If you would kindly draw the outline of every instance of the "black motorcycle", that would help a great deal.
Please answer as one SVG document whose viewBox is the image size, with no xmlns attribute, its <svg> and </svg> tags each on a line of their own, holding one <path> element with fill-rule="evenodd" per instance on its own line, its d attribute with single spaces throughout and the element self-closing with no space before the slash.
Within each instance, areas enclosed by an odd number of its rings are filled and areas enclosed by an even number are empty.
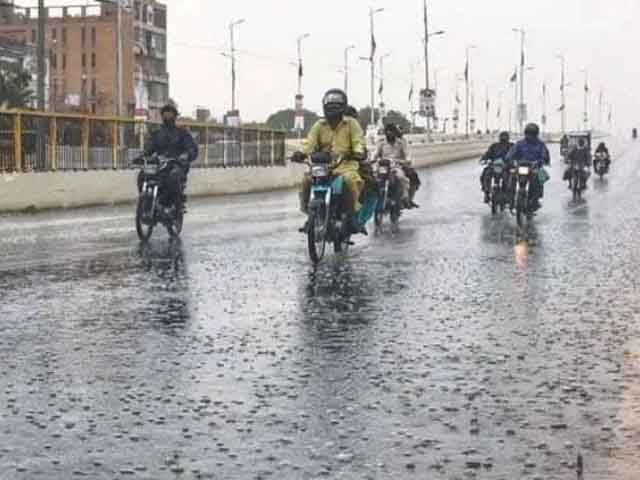
<svg viewBox="0 0 640 480">
<path fill-rule="evenodd" d="M 505 163 L 504 159 L 499 158 L 490 161 L 480 162 L 486 165 L 489 164 L 489 171 L 487 175 L 485 188 L 487 188 L 489 192 L 491 210 L 493 215 L 497 215 L 498 211 L 504 212 L 506 206 L 511 204 L 512 201 L 510 176 L 510 172 Z"/>
<path fill-rule="evenodd" d="M 524 224 L 524 220 L 531 221 L 535 213 L 535 200 L 532 196 L 531 191 L 531 186 L 534 176 L 538 174 L 535 163 L 527 161 L 519 161 L 517 167 L 513 169 L 514 179 L 515 203 L 514 207 L 518 226 L 522 227 Z"/>
<path fill-rule="evenodd" d="M 184 218 L 184 208 L 178 208 L 165 187 L 168 175 L 178 160 L 155 154 L 151 156 L 141 156 L 134 160 L 133 164 L 141 167 L 143 181 L 137 204 L 136 217 L 136 229 L 139 239 L 143 242 L 147 242 L 150 238 L 155 227 L 159 224 L 164 225 L 170 237 L 179 237 L 182 231 Z"/>
<path fill-rule="evenodd" d="M 585 167 L 575 164 L 570 167 L 570 178 L 569 180 L 574 202 L 575 201 L 581 200 L 583 191 L 586 189 L 586 184 L 589 174 L 589 173 Z"/>
<path fill-rule="evenodd" d="M 376 172 L 376 176 L 378 187 L 378 200 L 374 220 L 377 231 L 381 229 L 386 215 L 390 220 L 393 229 L 397 229 L 401 215 L 402 205 L 400 184 L 393 174 L 391 162 L 389 159 L 383 159 L 378 162 L 378 167 Z"/>
<path fill-rule="evenodd" d="M 346 252 L 351 244 L 351 225 L 349 213 L 345 211 L 343 197 L 346 187 L 343 177 L 333 175 L 332 169 L 340 164 L 341 158 L 334 163 L 330 155 L 323 153 L 316 153 L 311 155 L 310 168 L 310 175 L 312 180 L 311 195 L 309 206 L 309 216 L 307 224 L 307 236 L 308 250 L 311 261 L 315 264 L 319 263 L 325 255 L 327 242 L 333 244 L 335 253 L 341 253 Z"/>
<path fill-rule="evenodd" d="M 599 152 L 595 154 L 594 167 L 596 174 L 600 177 L 601 181 L 606 173 L 607 174 L 609 170 L 608 165 L 607 158 L 607 154 L 603 152 Z"/>
</svg>

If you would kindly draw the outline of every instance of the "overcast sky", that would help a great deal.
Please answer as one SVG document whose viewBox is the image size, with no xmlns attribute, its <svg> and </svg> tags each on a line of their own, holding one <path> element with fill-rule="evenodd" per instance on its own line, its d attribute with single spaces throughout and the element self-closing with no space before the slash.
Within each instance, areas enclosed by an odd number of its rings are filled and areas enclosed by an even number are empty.
<svg viewBox="0 0 640 480">
<path fill-rule="evenodd" d="M 487 87 L 491 104 L 490 123 L 495 128 L 499 92 L 503 91 L 503 124 L 507 120 L 514 94 L 509 79 L 520 57 L 519 37 L 511 28 L 522 25 L 527 29 L 526 60 L 535 69 L 527 74 L 525 91 L 532 119 L 539 120 L 542 109 L 542 83 L 547 82 L 549 116 L 552 128 L 560 125 L 560 63 L 556 55 L 563 52 L 567 59 L 567 80 L 573 84 L 567 88 L 569 127 L 576 128 L 582 115 L 585 66 L 589 71 L 591 117 L 597 124 L 599 91 L 603 88 L 605 103 L 613 105 L 614 125 L 627 129 L 636 119 L 640 110 L 638 87 L 640 64 L 636 52 L 640 39 L 640 1 L 633 0 L 429 0 L 431 30 L 447 30 L 444 36 L 431 38 L 432 83 L 437 75 L 439 116 L 450 116 L 454 104 L 456 77 L 463 73 L 466 45 L 475 44 L 478 48 L 472 51 L 471 74 L 475 87 L 475 110 L 480 126 L 484 127 L 484 107 Z M 351 102 L 359 108 L 370 103 L 368 63 L 357 58 L 369 55 L 369 0 L 165 0 L 169 10 L 169 66 L 171 77 L 171 94 L 185 114 L 191 114 L 197 106 L 206 106 L 218 117 L 230 106 L 230 63 L 220 53 L 229 47 L 228 23 L 234 19 L 247 19 L 237 30 L 239 102 L 243 120 L 263 121 L 272 111 L 293 106 L 297 79 L 297 68 L 289 64 L 296 60 L 296 36 L 307 32 L 312 35 L 303 44 L 305 72 L 303 88 L 308 108 L 318 111 L 323 91 L 343 84 L 342 64 L 344 47 L 355 43 L 351 65 Z M 374 6 L 386 9 L 375 17 L 378 53 L 392 55 L 385 61 L 385 99 L 389 107 L 407 111 L 411 65 L 415 64 L 416 91 L 424 85 L 424 63 L 420 63 L 422 55 L 422 0 L 375 0 Z M 464 99 L 464 84 L 460 82 L 460 94 Z M 34 4 L 34 0 L 24 0 L 21 4 Z"/>
</svg>

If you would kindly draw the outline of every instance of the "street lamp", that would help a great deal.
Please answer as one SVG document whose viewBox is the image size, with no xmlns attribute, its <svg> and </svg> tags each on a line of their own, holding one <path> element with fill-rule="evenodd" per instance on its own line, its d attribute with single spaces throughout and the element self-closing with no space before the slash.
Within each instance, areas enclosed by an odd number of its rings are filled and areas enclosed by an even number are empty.
<svg viewBox="0 0 640 480">
<path fill-rule="evenodd" d="M 357 47 L 354 45 L 350 45 L 344 49 L 344 90 L 348 98 L 349 78 L 349 52 Z"/>
<path fill-rule="evenodd" d="M 525 118 L 524 86 L 525 58 L 524 47 L 525 49 L 525 39 L 526 33 L 523 26 L 520 28 L 512 28 L 513 32 L 520 34 L 521 40 L 521 59 L 520 64 L 521 68 L 520 83 L 520 106 L 518 109 L 518 117 L 520 126 L 520 130 L 523 130 Z"/>
<path fill-rule="evenodd" d="M 589 121 L 588 102 L 589 89 L 588 84 L 588 78 L 589 72 L 587 68 L 584 68 L 579 71 L 585 74 L 584 93 L 584 111 L 583 115 L 584 115 L 583 119 L 584 125 L 585 130 L 588 130 Z"/>
<path fill-rule="evenodd" d="M 466 102 L 465 111 L 466 109 L 465 126 L 465 133 L 467 137 L 469 136 L 470 122 L 469 100 L 470 100 L 469 82 L 470 68 L 469 64 L 470 60 L 469 56 L 471 50 L 478 47 L 475 45 L 469 45 L 466 49 L 466 53 L 465 76 L 464 74 L 465 80 Z"/>
<path fill-rule="evenodd" d="M 441 30 L 431 33 L 429 33 L 428 15 L 427 0 L 424 0 L 424 27 L 425 31 L 424 38 L 424 48 L 425 70 L 425 95 L 428 95 L 430 90 L 429 60 L 429 55 L 428 46 L 430 37 L 438 35 L 443 35 L 445 32 Z M 430 133 L 431 127 L 431 121 L 430 112 L 426 112 L 427 116 L 426 118 L 427 124 L 427 133 Z"/>
<path fill-rule="evenodd" d="M 298 95 L 302 95 L 302 41 L 305 39 L 310 37 L 310 32 L 302 35 L 297 38 L 297 42 L 298 64 Z"/>
<path fill-rule="evenodd" d="M 242 24 L 247 20 L 243 19 L 238 19 L 240 20 L 232 21 L 229 25 L 231 46 L 230 55 L 227 57 L 231 59 L 232 79 L 232 101 L 231 110 L 235 115 L 236 109 L 236 72 L 235 39 L 234 32 L 236 27 Z"/>
<path fill-rule="evenodd" d="M 371 6 L 369 12 L 370 20 L 371 46 L 370 62 L 370 66 L 371 72 L 370 71 L 371 106 L 371 110 L 370 123 L 372 127 L 375 125 L 375 58 L 375 38 L 374 19 L 375 15 L 384 11 L 384 8 L 375 9 Z"/>
</svg>

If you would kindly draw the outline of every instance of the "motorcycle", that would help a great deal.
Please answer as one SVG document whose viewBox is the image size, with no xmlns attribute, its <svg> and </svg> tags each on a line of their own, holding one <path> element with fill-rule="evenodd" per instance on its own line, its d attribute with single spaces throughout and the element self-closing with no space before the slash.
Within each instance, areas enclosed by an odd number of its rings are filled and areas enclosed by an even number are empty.
<svg viewBox="0 0 640 480">
<path fill-rule="evenodd" d="M 376 174 L 378 185 L 378 201 L 374 218 L 376 229 L 381 229 L 385 216 L 389 216 L 393 228 L 396 229 L 401 215 L 402 208 L 400 194 L 400 187 L 399 183 L 393 174 L 392 163 L 390 159 L 383 159 L 378 162 L 378 168 Z"/>
<path fill-rule="evenodd" d="M 512 170 L 514 176 L 515 190 L 515 206 L 517 223 L 520 228 L 524 225 L 524 219 L 531 221 L 535 212 L 533 207 L 534 199 L 531 198 L 530 192 L 533 176 L 538 174 L 534 162 L 520 161 L 517 167 Z"/>
<path fill-rule="evenodd" d="M 581 200 L 583 191 L 586 189 L 586 182 L 588 178 L 588 174 L 587 170 L 583 167 L 576 165 L 571 166 L 570 179 L 570 185 L 573 196 L 573 200 L 576 201 Z"/>
<path fill-rule="evenodd" d="M 332 163 L 331 155 L 324 153 L 316 153 L 311 155 L 309 166 L 312 183 L 309 206 L 309 216 L 307 224 L 307 236 L 308 250 L 311 261 L 315 264 L 319 264 L 325 255 L 327 243 L 332 243 L 336 254 L 346 252 L 351 244 L 351 225 L 349 213 L 344 211 L 343 204 L 343 197 L 346 187 L 343 177 L 333 175 L 332 168 L 340 164 L 342 158 L 338 158 L 336 165 Z"/>
<path fill-rule="evenodd" d="M 595 173 L 600 176 L 601 181 L 603 179 L 605 174 L 608 173 L 607 156 L 605 152 L 595 153 Z"/>
<path fill-rule="evenodd" d="M 177 160 L 160 155 L 155 154 L 151 156 L 141 156 L 134 160 L 132 164 L 141 166 L 143 181 L 142 188 L 139 194 L 136 211 L 136 229 L 139 239 L 143 242 L 147 242 L 158 224 L 164 225 L 170 237 L 175 238 L 180 236 L 183 228 L 184 212 L 182 208 L 178 209 L 163 187 L 167 177 Z"/>
<path fill-rule="evenodd" d="M 490 170 L 488 174 L 489 185 L 486 186 L 489 188 L 491 210 L 493 215 L 497 215 L 498 211 L 504 212 L 506 206 L 510 204 L 511 200 L 509 192 L 510 181 L 509 180 L 510 172 L 506 167 L 504 159 L 500 158 L 488 162 Z"/>
</svg>

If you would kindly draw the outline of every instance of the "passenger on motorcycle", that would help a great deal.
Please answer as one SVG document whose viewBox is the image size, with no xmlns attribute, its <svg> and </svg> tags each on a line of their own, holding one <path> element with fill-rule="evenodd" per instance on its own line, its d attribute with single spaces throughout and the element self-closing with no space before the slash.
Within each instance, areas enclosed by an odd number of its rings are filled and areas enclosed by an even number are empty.
<svg viewBox="0 0 640 480">
<path fill-rule="evenodd" d="M 604 154 L 605 158 L 605 167 L 608 173 L 609 169 L 611 163 L 611 159 L 609 151 L 607 147 L 606 146 L 605 142 L 601 142 L 596 149 L 595 153 L 598 154 Z M 594 170 L 596 167 L 596 161 L 594 157 Z"/>
<path fill-rule="evenodd" d="M 521 161 L 525 161 L 533 163 L 536 171 L 531 180 L 531 189 L 530 191 L 533 202 L 533 207 L 535 211 L 541 207 L 540 202 L 544 195 L 544 188 L 543 184 L 540 180 L 538 173 L 543 167 L 550 164 L 550 156 L 549 151 L 544 143 L 539 139 L 540 130 L 537 124 L 531 124 L 527 125 L 524 131 L 525 138 L 514 145 L 507 155 L 506 161 L 516 165 Z"/>
<path fill-rule="evenodd" d="M 186 197 L 184 193 L 191 164 L 198 156 L 198 146 L 189 131 L 183 128 L 177 127 L 176 122 L 179 113 L 173 104 L 166 104 L 161 111 L 163 126 L 151 134 L 147 139 L 144 150 L 145 157 L 156 154 L 168 157 L 177 161 L 167 176 L 165 186 L 177 209 L 184 208 Z M 138 177 L 138 190 L 141 191 L 144 180 L 144 175 L 141 171 Z"/>
<path fill-rule="evenodd" d="M 569 182 L 569 189 L 571 189 L 571 185 L 572 169 L 577 166 L 581 171 L 585 172 L 582 179 L 582 184 L 583 188 L 586 188 L 586 182 L 590 173 L 591 164 L 592 162 L 590 150 L 585 139 L 580 138 L 576 147 L 570 151 L 568 157 L 569 161 L 569 165 L 565 171 L 563 178 Z"/>
<path fill-rule="evenodd" d="M 392 123 L 385 124 L 385 139 L 379 143 L 373 158 L 374 163 L 384 159 L 389 159 L 391 162 L 392 173 L 398 183 L 400 190 L 400 198 L 402 203 L 405 208 L 411 208 L 409 196 L 410 184 L 409 178 L 405 175 L 403 167 L 408 164 L 408 160 L 407 148 L 404 140 L 400 138 L 400 133 L 398 127 Z"/>
<path fill-rule="evenodd" d="M 305 161 L 308 156 L 316 152 L 326 152 L 337 158 L 342 157 L 340 163 L 333 168 L 333 175 L 342 177 L 347 188 L 344 197 L 345 209 L 350 212 L 352 219 L 352 226 L 355 233 L 364 232 L 362 226 L 356 221 L 356 214 L 360 208 L 360 196 L 365 183 L 359 173 L 360 163 L 365 157 L 364 135 L 358 121 L 351 117 L 345 116 L 348 104 L 347 96 L 342 90 L 332 89 L 327 92 L 323 98 L 323 104 L 324 118 L 320 120 L 311 128 L 302 151 L 295 152 L 292 157 L 292 161 L 300 163 Z M 300 193 L 300 208 L 303 213 L 307 213 L 312 182 L 309 175 L 304 176 Z M 306 224 L 301 230 L 306 232 Z"/>
<path fill-rule="evenodd" d="M 416 170 L 411 163 L 410 158 L 403 166 L 404 172 L 410 182 L 409 194 L 409 198 L 410 208 L 419 208 L 419 205 L 415 203 L 414 199 L 417 192 L 421 186 L 421 182 L 418 174 Z M 405 143 L 405 148 L 407 152 L 409 151 L 406 140 L 404 138 L 404 133 L 401 127 L 398 126 L 399 135 L 399 139 Z"/>
<path fill-rule="evenodd" d="M 484 193 L 484 199 L 485 203 L 490 203 L 491 177 L 491 172 L 492 162 L 499 159 L 506 160 L 508 154 L 514 145 L 510 140 L 510 136 L 508 132 L 501 132 L 499 138 L 499 142 L 492 144 L 488 150 L 481 159 L 486 165 L 482 172 L 480 181 L 482 189 Z M 508 165 L 507 169 L 511 168 Z"/>
</svg>

